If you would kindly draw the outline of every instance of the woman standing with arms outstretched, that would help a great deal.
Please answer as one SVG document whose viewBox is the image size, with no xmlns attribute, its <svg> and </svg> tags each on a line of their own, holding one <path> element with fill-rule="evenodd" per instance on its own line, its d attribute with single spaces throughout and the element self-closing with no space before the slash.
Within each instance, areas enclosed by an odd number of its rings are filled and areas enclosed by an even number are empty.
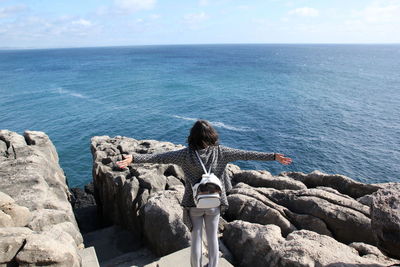
<svg viewBox="0 0 400 267">
<path fill-rule="evenodd" d="M 292 162 L 291 158 L 286 157 L 282 154 L 250 151 L 235 149 L 219 145 L 218 140 L 218 134 L 209 122 L 202 120 L 198 120 L 191 129 L 188 139 L 188 147 L 183 149 L 157 154 L 141 154 L 127 155 L 124 160 L 116 162 L 120 168 L 125 168 L 132 163 L 144 163 L 175 164 L 182 167 L 185 177 L 185 189 L 183 198 L 181 204 L 189 214 L 191 229 L 191 267 L 201 267 L 202 247 L 202 226 L 204 221 L 207 239 L 208 243 L 209 267 L 214 267 L 218 266 L 218 252 L 219 250 L 217 232 L 218 234 L 218 223 L 221 209 L 225 209 L 228 205 L 226 194 L 232 187 L 231 183 L 225 172 L 226 165 L 230 162 L 241 160 L 255 160 L 272 161 L 276 160 L 282 164 L 288 165 Z M 211 170 L 221 181 L 222 186 L 221 191 L 221 206 L 214 208 L 197 208 L 194 201 L 192 187 L 201 180 L 203 173 L 203 168 L 200 159 L 206 168 Z M 199 156 L 196 155 L 196 150 Z"/>
</svg>

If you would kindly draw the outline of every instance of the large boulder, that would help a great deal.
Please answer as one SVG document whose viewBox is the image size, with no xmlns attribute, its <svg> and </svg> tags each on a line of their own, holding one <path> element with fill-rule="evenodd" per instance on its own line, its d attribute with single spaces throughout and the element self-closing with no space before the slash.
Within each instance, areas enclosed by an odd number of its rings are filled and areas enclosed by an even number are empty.
<svg viewBox="0 0 400 267">
<path fill-rule="evenodd" d="M 101 219 L 105 225 L 116 224 L 140 234 L 142 233 L 142 223 L 140 219 L 140 210 L 147 202 L 149 196 L 158 192 L 183 184 L 184 175 L 181 168 L 172 164 L 133 164 L 127 169 L 122 170 L 117 167 L 115 162 L 122 159 L 124 154 L 141 153 L 156 153 L 174 150 L 182 148 L 182 146 L 166 142 L 160 142 L 152 140 L 146 140 L 142 141 L 124 137 L 117 137 L 111 138 L 107 136 L 98 136 L 92 138 L 91 149 L 94 161 L 93 166 L 93 172 L 94 190 L 97 206 L 100 211 Z"/>
<path fill-rule="evenodd" d="M 368 266 L 372 267 L 385 266 L 387 262 L 380 262 L 374 259 L 370 258 L 361 257 L 356 249 L 350 247 L 338 242 L 333 238 L 310 231 L 306 230 L 295 231 L 289 234 L 286 238 L 282 237 L 281 232 L 279 227 L 274 225 L 263 225 L 240 221 L 233 221 L 227 225 L 223 233 L 223 239 L 228 248 L 232 251 L 235 256 L 237 266 L 243 267 L 252 266 L 297 267 L 324 266 Z"/>
<path fill-rule="evenodd" d="M 54 266 L 77 267 L 81 266 L 81 262 L 75 242 L 71 236 L 63 231 L 50 231 L 39 234 L 35 234 L 29 235 L 26 239 L 26 243 L 20 252 L 17 254 L 16 259 L 20 266 Z"/>
<path fill-rule="evenodd" d="M 12 262 L 16 255 L 18 251 L 22 248 L 25 243 L 27 237 L 31 235 L 34 232 L 28 228 L 24 227 L 0 227 L 0 264 L 6 264 Z"/>
<path fill-rule="evenodd" d="M 355 199 L 363 196 L 369 194 L 373 193 L 380 189 L 379 185 L 374 185 L 361 183 L 343 175 L 335 174 L 326 174 L 319 171 L 315 171 L 308 174 L 305 174 L 301 172 L 283 172 L 282 175 L 288 176 L 305 184 L 309 188 L 314 188 L 318 186 L 330 187 L 337 190 L 341 193 L 350 196 Z"/>
<path fill-rule="evenodd" d="M 266 171 L 260 171 L 251 170 L 245 171 L 235 172 L 232 176 L 232 180 L 233 184 L 241 183 L 245 183 L 251 186 L 256 187 L 264 187 L 273 188 L 281 190 L 288 189 L 296 190 L 308 188 L 301 182 L 286 176 L 274 176 L 270 173 Z"/>
<path fill-rule="evenodd" d="M 5 248 L 1 257 L 2 263 L 12 265 L 18 262 L 22 266 L 39 266 L 43 265 L 56 266 L 79 266 L 81 260 L 77 250 L 83 247 L 83 240 L 78 228 L 69 200 L 70 195 L 64 173 L 59 164 L 56 149 L 47 135 L 43 132 L 31 131 L 26 131 L 23 136 L 7 130 L 0 130 L 0 219 L 0 235 L 1 243 Z"/>
<path fill-rule="evenodd" d="M 163 256 L 184 248 L 190 246 L 190 233 L 183 221 L 183 210 L 180 205 L 180 201 L 182 198 L 184 189 L 183 186 L 178 186 L 170 190 L 158 193 L 150 197 L 148 201 L 143 208 L 142 213 L 143 227 L 144 235 L 148 244 L 154 253 L 158 256 Z"/>
<path fill-rule="evenodd" d="M 15 203 L 15 200 L 8 195 L 0 191 L 0 227 L 21 227 L 25 226 L 30 222 L 32 215 L 28 208 L 19 205 Z"/>
<path fill-rule="evenodd" d="M 324 221 L 317 217 L 308 214 L 296 213 L 285 207 L 276 203 L 270 199 L 266 195 L 259 192 L 258 189 L 242 183 L 238 183 L 230 192 L 229 197 L 228 195 L 229 207 L 226 214 L 227 220 L 241 220 L 263 224 L 273 224 L 278 225 L 285 236 L 291 232 L 298 229 L 306 229 L 314 231 L 321 234 L 332 236 L 332 234 Z"/>
<path fill-rule="evenodd" d="M 391 256 L 400 259 L 400 184 L 389 188 L 379 190 L 373 196 L 371 208 L 371 221 L 373 232 L 377 239 L 379 248 Z"/>
<path fill-rule="evenodd" d="M 371 226 L 371 221 L 369 217 L 369 207 L 366 206 L 353 199 L 343 196 L 338 193 L 333 193 L 316 188 L 303 190 L 290 190 L 280 191 L 272 189 L 260 188 L 255 189 L 262 194 L 263 194 L 276 203 L 283 206 L 296 213 L 301 214 L 307 214 L 320 219 L 325 223 L 335 239 L 341 242 L 347 243 L 356 242 L 362 242 L 375 245 L 376 241 L 373 236 Z"/>
</svg>

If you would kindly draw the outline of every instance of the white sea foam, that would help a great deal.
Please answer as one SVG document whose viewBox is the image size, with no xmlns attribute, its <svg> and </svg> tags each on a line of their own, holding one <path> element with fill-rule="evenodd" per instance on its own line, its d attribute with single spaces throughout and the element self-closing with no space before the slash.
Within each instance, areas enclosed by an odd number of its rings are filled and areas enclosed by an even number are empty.
<svg viewBox="0 0 400 267">
<path fill-rule="evenodd" d="M 64 94 L 79 98 L 86 99 L 90 98 L 89 97 L 85 95 L 78 93 L 68 90 L 62 88 L 62 87 L 58 87 L 60 88 L 57 88 L 58 93 L 60 94 Z"/>
<path fill-rule="evenodd" d="M 193 121 L 197 121 L 197 119 L 193 118 L 186 117 L 175 115 L 172 116 L 172 117 L 184 120 Z"/>
<path fill-rule="evenodd" d="M 248 127 L 233 126 L 226 124 L 222 122 L 214 121 L 210 121 L 210 123 L 214 126 L 218 128 L 224 128 L 233 131 L 255 131 L 255 129 Z M 184 120 L 191 121 L 196 121 L 199 119 L 187 117 L 175 115 L 172 116 L 172 117 Z"/>
</svg>

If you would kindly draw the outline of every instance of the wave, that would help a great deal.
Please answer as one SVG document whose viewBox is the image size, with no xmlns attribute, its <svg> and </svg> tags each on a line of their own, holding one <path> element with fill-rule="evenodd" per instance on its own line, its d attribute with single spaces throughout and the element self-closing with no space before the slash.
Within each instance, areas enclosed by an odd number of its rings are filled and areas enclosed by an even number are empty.
<svg viewBox="0 0 400 267">
<path fill-rule="evenodd" d="M 58 93 L 61 94 L 65 94 L 79 98 L 84 99 L 89 99 L 89 97 L 69 90 L 63 89 L 62 87 L 58 87 L 60 88 L 57 88 Z"/>
<path fill-rule="evenodd" d="M 243 132 L 248 131 L 255 131 L 255 129 L 249 127 L 245 127 L 235 126 L 229 125 L 222 122 L 214 121 L 209 121 L 212 125 L 218 128 L 222 128 L 233 131 L 239 131 Z M 191 121 L 195 121 L 199 120 L 197 118 L 193 118 L 176 115 L 173 115 L 172 117 L 184 120 Z"/>
</svg>

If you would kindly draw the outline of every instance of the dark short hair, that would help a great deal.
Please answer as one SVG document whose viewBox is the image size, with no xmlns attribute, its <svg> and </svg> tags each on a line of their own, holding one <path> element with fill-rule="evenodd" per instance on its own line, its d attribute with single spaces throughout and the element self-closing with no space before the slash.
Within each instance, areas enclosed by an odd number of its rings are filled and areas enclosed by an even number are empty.
<svg viewBox="0 0 400 267">
<path fill-rule="evenodd" d="M 196 150 L 205 148 L 209 146 L 213 146 L 218 145 L 218 143 L 219 137 L 217 132 L 209 122 L 205 120 L 197 120 L 192 127 L 190 131 L 190 135 L 188 136 L 188 140 L 189 148 L 194 149 Z"/>
</svg>

